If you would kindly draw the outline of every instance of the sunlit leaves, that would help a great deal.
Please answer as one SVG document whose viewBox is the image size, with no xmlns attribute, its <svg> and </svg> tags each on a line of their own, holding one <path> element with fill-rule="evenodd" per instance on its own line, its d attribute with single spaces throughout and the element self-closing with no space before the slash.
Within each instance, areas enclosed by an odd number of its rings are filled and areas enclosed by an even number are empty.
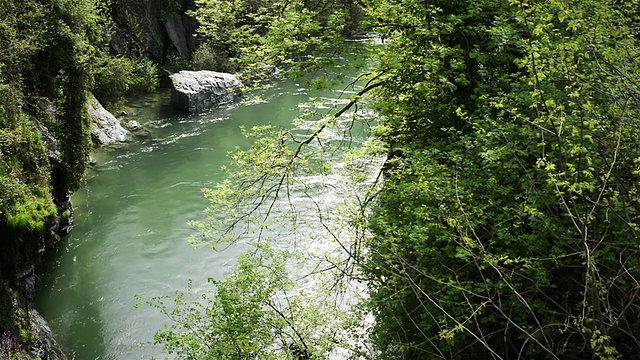
<svg viewBox="0 0 640 360">
<path fill-rule="evenodd" d="M 275 67 L 283 70 L 295 77 L 304 78 L 309 71 L 326 71 L 336 66 L 338 62 L 334 55 L 343 53 L 346 46 L 345 39 L 357 31 L 359 22 L 362 15 L 357 5 L 350 1 L 341 0 L 291 1 L 263 0 L 235 0 L 233 1 L 197 1 L 198 7 L 192 14 L 201 24 L 199 31 L 205 41 L 205 47 L 210 47 L 213 56 L 219 57 L 216 70 L 241 71 L 247 79 L 262 79 Z M 351 52 L 355 52 L 356 44 L 350 44 Z"/>
<path fill-rule="evenodd" d="M 628 3 L 581 1 L 513 1 L 510 8 L 487 2 L 428 2 L 396 1 L 370 4 L 382 14 L 393 9 L 401 14 L 390 32 L 392 53 L 379 53 L 390 80 L 381 93 L 384 101 L 378 107 L 391 131 L 390 149 L 393 156 L 387 163 L 385 185 L 372 226 L 377 235 L 371 246 L 371 272 L 382 284 L 372 286 L 378 312 L 377 338 L 391 359 L 402 354 L 409 357 L 477 358 L 483 356 L 570 356 L 583 350 L 605 358 L 638 339 L 638 328 L 626 326 L 627 335 L 599 333 L 588 351 L 579 343 L 566 343 L 561 351 L 554 346 L 564 339 L 614 320 L 606 317 L 620 310 L 619 301 L 636 307 L 635 300 L 622 301 L 620 296 L 637 286 L 636 275 L 629 275 L 629 285 L 612 285 L 604 279 L 630 273 L 625 261 L 616 260 L 614 253 L 637 259 L 635 220 L 638 180 L 628 171 L 637 157 L 633 132 L 637 128 L 638 102 L 637 43 L 625 14 L 631 11 Z M 492 313 L 475 317 L 480 303 Z M 554 325 L 575 321 L 581 326 L 569 327 Z M 467 330 L 467 323 L 483 335 Z M 491 335 L 499 332 L 506 343 Z M 612 290 L 620 300 L 611 301 Z M 521 309 L 510 314 L 504 309 Z"/>
<path fill-rule="evenodd" d="M 375 105 L 381 125 L 375 132 L 382 138 L 371 142 L 371 149 L 388 151 L 390 157 L 384 166 L 385 184 L 368 225 L 375 234 L 357 260 L 367 274 L 371 293 L 370 308 L 377 320 L 373 333 L 383 357 L 468 359 L 472 358 L 607 357 L 630 353 L 640 337 L 636 322 L 638 284 L 637 219 L 639 210 L 637 125 L 639 110 L 638 29 L 626 14 L 637 14 L 637 2 L 580 0 L 502 1 L 462 1 L 371 0 L 362 2 L 368 30 L 376 30 L 384 44 L 373 50 L 375 66 Z M 323 13 L 316 5 L 337 2 L 260 2 L 260 11 L 251 13 L 249 7 L 258 3 L 235 1 L 215 8 L 203 6 L 202 16 L 230 17 L 237 64 L 252 65 L 260 60 L 289 68 L 292 73 L 304 74 L 303 69 L 334 64 L 326 51 L 339 49 L 346 12 Z M 297 183 L 291 172 L 314 173 L 326 171 L 324 164 L 305 150 L 310 144 L 329 152 L 319 133 L 334 129 L 335 116 L 321 117 L 308 134 L 264 127 L 255 129 L 260 134 L 253 148 L 236 152 L 231 180 L 206 194 L 212 201 L 212 224 L 220 224 L 217 211 L 231 204 L 232 226 L 252 215 L 260 222 L 265 214 L 238 199 L 254 196 L 259 204 L 269 204 Z M 357 152 L 343 169 L 358 169 Z M 364 209 L 373 202 L 368 199 L 360 202 Z"/>
<path fill-rule="evenodd" d="M 147 302 L 158 308 L 175 323 L 155 334 L 155 342 L 163 344 L 165 350 L 183 359 L 276 359 L 278 354 L 287 343 L 276 344 L 276 341 L 290 341 L 291 329 L 287 329 L 287 318 L 280 315 L 280 311 L 289 314 L 289 309 L 266 306 L 274 303 L 276 295 L 286 293 L 292 286 L 284 267 L 284 259 L 281 254 L 276 257 L 268 256 L 274 253 L 265 247 L 259 255 L 252 256 L 249 252 L 239 259 L 234 271 L 222 280 L 210 280 L 216 288 L 212 292 L 198 295 L 191 292 L 171 298 L 173 303 L 170 307 L 164 303 L 171 297 L 156 298 Z"/>
</svg>

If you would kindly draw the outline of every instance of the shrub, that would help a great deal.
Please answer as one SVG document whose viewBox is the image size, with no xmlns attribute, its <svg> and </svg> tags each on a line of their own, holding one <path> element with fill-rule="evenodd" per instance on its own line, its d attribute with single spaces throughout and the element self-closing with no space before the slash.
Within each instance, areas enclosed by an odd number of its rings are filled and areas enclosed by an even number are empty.
<svg viewBox="0 0 640 360">
<path fill-rule="evenodd" d="M 94 82 L 94 86 L 93 93 L 99 101 L 109 108 L 116 108 L 123 102 L 125 94 L 132 94 L 155 91 L 158 85 L 157 65 L 147 57 L 139 56 L 132 59 L 124 56 L 114 56 L 104 55 L 98 59 L 99 63 L 93 74 Z"/>
<path fill-rule="evenodd" d="M 158 70 L 156 64 L 147 57 L 141 56 L 133 59 L 132 62 L 133 68 L 129 85 L 129 92 L 131 93 L 152 92 L 156 90 L 159 82 L 158 77 Z"/>
<path fill-rule="evenodd" d="M 99 63 L 95 70 L 94 76 L 95 86 L 93 92 L 97 99 L 104 104 L 112 104 L 120 101 L 123 95 L 128 91 L 129 85 L 129 78 L 133 70 L 133 66 L 130 60 L 122 56 L 115 57 L 105 56 L 99 59 Z"/>
<path fill-rule="evenodd" d="M 193 54 L 192 65 L 194 69 L 199 70 L 217 70 L 221 68 L 225 58 L 224 54 L 217 53 L 213 47 L 208 43 L 203 43 Z"/>
</svg>

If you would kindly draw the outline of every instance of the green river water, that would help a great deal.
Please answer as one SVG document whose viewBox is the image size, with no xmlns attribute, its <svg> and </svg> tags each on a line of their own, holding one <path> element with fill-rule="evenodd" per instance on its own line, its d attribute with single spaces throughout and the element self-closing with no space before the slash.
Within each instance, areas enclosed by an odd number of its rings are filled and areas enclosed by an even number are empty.
<svg viewBox="0 0 640 360">
<path fill-rule="evenodd" d="M 243 250 L 237 247 L 218 252 L 205 248 L 194 248 L 187 241 L 196 231 L 187 224 L 189 220 L 204 220 L 203 211 L 207 205 L 200 188 L 213 186 L 223 178 L 221 166 L 227 163 L 226 153 L 237 146 L 248 147 L 250 142 L 241 135 L 240 126 L 250 127 L 269 123 L 288 127 L 301 110 L 299 104 L 306 102 L 309 94 L 293 82 L 284 82 L 274 88 L 259 92 L 263 101 L 242 101 L 200 114 L 188 116 L 172 113 L 168 104 L 168 93 L 161 93 L 135 103 L 134 118 L 149 132 L 149 136 L 135 139 L 122 146 L 97 151 L 93 155 L 98 164 L 90 170 L 85 186 L 73 195 L 75 226 L 56 251 L 50 255 L 41 278 L 42 287 L 36 300 L 38 309 L 49 323 L 56 337 L 70 357 L 78 360 L 93 359 L 148 359 L 153 356 L 164 358 L 158 346 L 140 343 L 152 341 L 154 333 L 168 323 L 168 319 L 150 307 L 134 308 L 137 295 L 147 298 L 185 290 L 189 278 L 196 289 L 207 286 L 206 278 L 220 278 Z M 326 109 L 345 101 L 340 91 L 314 94 Z"/>
</svg>

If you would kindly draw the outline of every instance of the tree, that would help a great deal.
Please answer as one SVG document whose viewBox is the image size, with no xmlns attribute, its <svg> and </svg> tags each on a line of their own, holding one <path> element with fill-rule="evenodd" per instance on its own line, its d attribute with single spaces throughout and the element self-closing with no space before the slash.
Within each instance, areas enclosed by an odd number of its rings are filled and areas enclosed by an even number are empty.
<svg viewBox="0 0 640 360">
<path fill-rule="evenodd" d="M 228 169 L 228 179 L 212 189 L 204 189 L 205 197 L 210 200 L 206 220 L 194 224 L 201 232 L 192 240 L 195 245 L 205 244 L 217 251 L 239 246 L 249 249 L 221 280 L 210 280 L 213 290 L 201 294 L 189 292 L 168 297 L 173 303 L 167 303 L 167 298 L 153 299 L 147 302 L 168 316 L 172 324 L 155 335 L 155 343 L 162 344 L 165 350 L 183 359 L 217 358 L 228 359 L 325 359 L 335 352 L 358 354 L 367 352 L 362 343 L 353 341 L 357 334 L 362 334 L 362 311 L 356 307 L 359 297 L 355 288 L 361 285 L 350 276 L 356 273 L 353 261 L 361 249 L 344 241 L 343 229 L 352 229 L 354 220 L 363 225 L 362 214 L 348 212 L 360 210 L 352 204 L 358 196 L 367 197 L 358 184 L 373 165 L 362 158 L 350 158 L 343 152 L 348 143 L 338 144 L 335 137 L 326 138 L 322 130 L 342 131 L 333 116 L 328 116 L 322 124 L 310 131 L 280 129 L 269 126 L 258 127 L 246 134 L 257 139 L 250 149 L 238 150 L 231 156 L 232 162 Z M 334 154 L 344 153 L 346 162 L 344 168 L 337 174 L 321 151 L 312 150 L 318 146 Z M 326 201 L 327 193 L 343 194 L 344 200 Z M 310 178 L 315 179 L 311 185 L 305 182 Z M 349 102 L 344 111 L 354 105 Z"/>
<path fill-rule="evenodd" d="M 264 80 L 274 68 L 285 68 L 290 75 L 304 77 L 309 71 L 322 72 L 329 70 L 337 64 L 336 60 L 332 55 L 345 53 L 345 37 L 353 35 L 357 30 L 364 15 L 355 2 L 347 0 L 318 0 L 306 1 L 250 0 L 216 1 L 197 0 L 198 8 L 190 14 L 200 22 L 199 32 L 204 44 L 194 53 L 195 65 L 213 70 L 232 71 L 242 71 L 247 79 Z M 355 46 L 351 46 L 350 52 L 356 52 Z"/>
<path fill-rule="evenodd" d="M 417 48 L 425 51 L 424 61 L 396 59 L 398 86 L 384 88 L 382 111 L 391 130 L 392 157 L 388 160 L 385 183 L 371 226 L 376 234 L 367 266 L 372 277 L 372 307 L 377 316 L 376 337 L 387 357 L 430 358 L 612 358 L 632 354 L 640 332 L 636 325 L 638 274 L 631 264 L 637 262 L 635 175 L 634 119 L 637 115 L 637 44 L 632 35 L 632 23 L 624 16 L 636 5 L 614 2 L 566 1 L 505 2 L 499 7 L 489 3 L 460 1 L 452 8 L 434 1 L 422 10 L 422 26 L 404 28 L 392 44 L 395 54 L 415 54 Z M 410 32 L 439 27 L 425 42 Z"/>
<path fill-rule="evenodd" d="M 638 128 L 640 69 L 638 57 L 637 1 L 552 0 L 468 1 L 369 0 L 356 3 L 366 15 L 362 23 L 367 31 L 377 31 L 386 44 L 368 49 L 375 65 L 364 86 L 346 107 L 352 107 L 370 95 L 382 125 L 375 132 L 387 147 L 383 189 L 373 201 L 375 186 L 364 197 L 353 223 L 360 227 L 365 222 L 374 235 L 360 237 L 355 246 L 343 246 L 345 256 L 359 271 L 343 271 L 349 277 L 365 276 L 371 298 L 365 304 L 377 320 L 371 334 L 382 358 L 508 359 L 513 358 L 600 358 L 634 357 L 640 340 L 637 229 L 639 151 L 634 136 Z M 320 142 L 321 134 L 344 113 L 340 110 L 320 120 L 312 132 L 301 137 L 286 131 L 270 131 L 248 152 L 239 152 L 233 157 L 240 170 L 207 196 L 212 200 L 212 214 L 231 213 L 225 228 L 206 223 L 202 229 L 223 230 L 217 236 L 253 217 L 264 223 L 273 206 L 295 182 L 293 171 L 311 169 L 315 158 L 308 145 Z M 310 13 L 309 8 L 271 2 L 263 8 L 277 25 L 264 30 L 264 41 L 242 26 L 235 28 L 241 46 L 233 56 L 256 61 L 245 53 L 264 55 L 267 64 L 310 63 L 313 39 L 324 40 L 323 33 L 339 35 L 327 26 L 316 26 L 312 37 L 300 37 L 290 28 Z M 292 23 L 278 16 L 278 8 L 293 11 Z M 247 19 L 259 18 L 243 7 Z M 305 23 L 322 24 L 312 15 Z"/>
</svg>

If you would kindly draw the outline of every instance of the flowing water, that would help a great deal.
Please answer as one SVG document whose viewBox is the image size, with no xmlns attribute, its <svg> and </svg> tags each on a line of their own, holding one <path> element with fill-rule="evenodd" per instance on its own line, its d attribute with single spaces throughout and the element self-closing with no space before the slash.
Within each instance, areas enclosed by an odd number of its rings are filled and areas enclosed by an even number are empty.
<svg viewBox="0 0 640 360">
<path fill-rule="evenodd" d="M 243 101 L 197 115 L 188 116 L 172 113 L 168 105 L 168 94 L 164 93 L 145 99 L 136 105 L 135 117 L 148 133 L 122 146 L 98 151 L 93 155 L 98 164 L 91 170 L 84 187 L 73 195 L 76 226 L 51 257 L 42 277 L 42 288 L 38 295 L 37 306 L 65 350 L 75 359 L 147 359 L 161 354 L 157 346 L 139 344 L 152 341 L 154 333 L 169 321 L 153 308 L 134 308 L 137 295 L 147 298 L 184 290 L 190 278 L 196 288 L 208 278 L 219 278 L 243 250 L 237 246 L 221 252 L 191 246 L 187 240 L 197 232 L 187 224 L 191 220 L 203 220 L 206 203 L 200 189 L 213 186 L 223 178 L 222 165 L 228 162 L 226 153 L 237 147 L 249 147 L 249 141 L 241 133 L 240 126 L 250 127 L 269 123 L 291 128 L 291 121 L 302 112 L 300 105 L 308 100 L 309 93 L 292 82 L 284 82 L 273 88 L 259 93 L 263 101 Z M 340 91 L 311 94 L 320 99 L 320 107 L 329 108 L 344 102 Z M 327 196 L 340 196 L 337 191 Z"/>
</svg>

